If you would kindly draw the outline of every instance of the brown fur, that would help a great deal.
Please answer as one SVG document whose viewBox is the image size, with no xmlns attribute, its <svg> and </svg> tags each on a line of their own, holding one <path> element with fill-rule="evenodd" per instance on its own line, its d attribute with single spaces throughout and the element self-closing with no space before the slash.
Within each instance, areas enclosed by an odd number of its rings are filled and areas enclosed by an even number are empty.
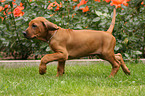
<svg viewBox="0 0 145 96">
<path fill-rule="evenodd" d="M 115 22 L 115 19 L 116 9 L 114 9 L 114 13 L 113 17 L 112 22 L 109 28 L 105 33 L 105 31 L 87 30 L 80 30 L 64 29 L 50 22 L 44 18 L 42 17 L 38 17 L 34 19 L 29 23 L 29 27 L 23 33 L 26 38 L 36 38 L 43 41 L 48 42 L 50 47 L 54 52 L 53 54 L 48 54 L 44 56 L 41 60 L 41 62 L 39 68 L 39 73 L 41 74 L 45 74 L 46 72 L 46 64 L 53 61 L 58 61 L 57 74 L 58 77 L 64 73 L 65 61 L 69 59 L 72 59 L 90 55 L 97 55 L 101 58 L 110 62 L 112 66 L 112 70 L 110 76 L 108 77 L 114 76 L 117 72 L 118 71 L 120 66 L 121 66 L 123 70 L 126 74 L 130 74 L 130 72 L 124 62 L 122 57 L 120 53 L 115 55 L 114 53 L 114 49 L 116 42 L 116 41 L 115 37 L 111 34 L 113 30 Z"/>
</svg>

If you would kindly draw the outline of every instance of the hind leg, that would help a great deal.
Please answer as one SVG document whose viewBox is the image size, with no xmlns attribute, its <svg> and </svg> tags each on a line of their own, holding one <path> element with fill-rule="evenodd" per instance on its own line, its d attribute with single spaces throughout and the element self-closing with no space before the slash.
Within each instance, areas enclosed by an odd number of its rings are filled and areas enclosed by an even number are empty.
<svg viewBox="0 0 145 96">
<path fill-rule="evenodd" d="M 117 73 L 120 67 L 120 65 L 118 61 L 116 60 L 114 56 L 110 56 L 110 58 L 106 60 L 108 60 L 111 64 L 112 66 L 112 70 L 110 75 L 108 76 L 110 77 L 114 77 Z"/>
<path fill-rule="evenodd" d="M 124 62 L 124 61 L 121 54 L 119 53 L 117 54 L 115 54 L 115 58 L 120 62 L 122 70 L 123 70 L 125 74 L 130 75 L 130 70 L 129 70 Z"/>
<path fill-rule="evenodd" d="M 103 54 L 100 56 L 99 57 L 105 60 L 109 61 L 112 66 L 112 70 L 110 75 L 108 76 L 110 77 L 114 77 L 115 75 L 115 73 L 116 75 L 120 67 L 120 63 L 119 62 L 115 57 L 113 53 L 106 53 L 104 54 Z"/>
</svg>

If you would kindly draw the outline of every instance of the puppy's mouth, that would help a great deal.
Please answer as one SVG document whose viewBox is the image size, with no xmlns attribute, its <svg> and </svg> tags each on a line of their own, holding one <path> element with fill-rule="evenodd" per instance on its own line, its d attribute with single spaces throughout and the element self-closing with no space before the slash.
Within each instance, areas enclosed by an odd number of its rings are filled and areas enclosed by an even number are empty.
<svg viewBox="0 0 145 96">
<path fill-rule="evenodd" d="M 28 36 L 26 32 L 23 32 L 24 37 L 28 39 L 35 39 L 36 37 L 36 35 L 32 36 Z"/>
<path fill-rule="evenodd" d="M 37 37 L 35 36 L 31 37 L 27 36 L 23 36 L 28 39 L 35 39 Z"/>
<path fill-rule="evenodd" d="M 32 37 L 28 39 L 35 39 L 37 37 L 35 36 Z"/>
</svg>

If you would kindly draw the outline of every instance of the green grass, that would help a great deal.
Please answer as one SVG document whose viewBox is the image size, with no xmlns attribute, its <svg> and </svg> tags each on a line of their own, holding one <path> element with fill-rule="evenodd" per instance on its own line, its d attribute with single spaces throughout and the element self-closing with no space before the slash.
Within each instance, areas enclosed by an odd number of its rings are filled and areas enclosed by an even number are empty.
<svg viewBox="0 0 145 96">
<path fill-rule="evenodd" d="M 0 96 L 145 96 L 145 64 L 127 64 L 127 65 L 131 71 L 131 76 L 126 76 L 123 72 L 121 68 L 114 78 L 107 78 L 109 75 L 111 71 L 111 66 L 107 64 L 102 63 L 96 64 L 92 64 L 89 62 L 90 64 L 74 64 L 72 65 L 66 64 L 66 74 L 61 77 L 56 77 L 56 70 L 57 66 L 55 65 L 51 65 L 47 66 L 47 73 L 44 75 L 39 75 L 38 70 L 38 66 L 25 67 L 13 68 L 0 67 Z"/>
</svg>

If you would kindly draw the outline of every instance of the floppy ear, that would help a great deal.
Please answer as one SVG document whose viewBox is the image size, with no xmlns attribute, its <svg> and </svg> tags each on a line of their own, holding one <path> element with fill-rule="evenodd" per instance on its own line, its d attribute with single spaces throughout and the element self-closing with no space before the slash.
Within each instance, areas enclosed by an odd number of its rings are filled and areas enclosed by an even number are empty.
<svg viewBox="0 0 145 96">
<path fill-rule="evenodd" d="M 43 26 L 45 26 L 47 30 L 58 30 L 59 29 L 58 26 L 48 21 L 42 21 Z"/>
</svg>

